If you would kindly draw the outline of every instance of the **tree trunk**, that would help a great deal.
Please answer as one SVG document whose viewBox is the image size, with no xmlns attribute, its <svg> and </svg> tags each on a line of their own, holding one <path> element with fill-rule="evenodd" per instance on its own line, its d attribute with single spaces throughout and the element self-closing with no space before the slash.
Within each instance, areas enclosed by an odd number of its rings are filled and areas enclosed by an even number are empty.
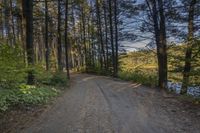
<svg viewBox="0 0 200 133">
<path fill-rule="evenodd" d="M 109 60 L 108 47 L 108 32 L 107 19 L 107 12 L 106 8 L 107 10 L 106 6 L 107 8 L 106 4 L 106 0 L 103 1 L 104 16 L 105 30 L 105 37 L 106 51 L 106 70 L 108 70 L 109 64 Z"/>
<path fill-rule="evenodd" d="M 3 41 L 4 36 L 4 32 L 3 23 L 3 13 L 4 15 L 3 10 L 0 10 L 1 11 L 0 14 L 0 36 Z M 3 0 L 0 1 L 1 3 L 2 1 Z"/>
<path fill-rule="evenodd" d="M 61 71 L 63 70 L 62 61 L 62 51 L 61 36 L 61 0 L 58 0 L 58 25 L 57 30 L 58 34 L 57 32 L 57 39 L 58 43 L 57 46 L 58 44 L 57 48 L 58 60 L 57 58 L 58 64 L 58 70 Z"/>
<path fill-rule="evenodd" d="M 116 72 L 114 76 L 117 77 L 118 75 L 118 25 L 117 10 L 117 3 L 118 5 L 117 0 L 114 0 L 114 14 L 115 28 L 115 51 L 116 49 L 115 53 L 116 51 L 115 60 L 115 68 Z"/>
<path fill-rule="evenodd" d="M 165 16 L 163 6 L 163 0 L 158 0 L 160 19 L 160 45 L 161 45 L 159 49 L 160 66 L 159 71 L 159 87 L 162 88 L 166 88 L 167 86 L 167 76 L 168 72 L 167 61 L 167 50 L 166 33 L 166 27 Z"/>
<path fill-rule="evenodd" d="M 150 9 L 152 14 L 151 13 L 153 20 L 154 30 L 155 38 L 157 49 L 158 68 L 158 86 L 161 88 L 166 88 L 167 82 L 167 57 L 166 40 L 166 35 L 165 18 L 163 6 L 163 2 L 162 0 L 158 0 L 158 4 L 156 1 L 157 0 L 152 0 L 150 1 L 146 0 L 147 3 Z M 152 9 L 151 10 L 150 3 L 152 7 Z"/>
<path fill-rule="evenodd" d="M 66 59 L 65 57 L 66 61 L 66 65 L 67 75 L 68 79 L 70 79 L 69 68 L 68 53 L 69 55 L 68 48 L 68 43 L 69 45 L 68 36 L 68 0 L 66 0 L 65 11 L 66 9 L 65 14 L 65 51 Z"/>
<path fill-rule="evenodd" d="M 110 28 L 110 33 L 111 39 L 110 37 L 111 41 L 112 54 L 112 58 L 113 72 L 113 76 L 117 75 L 116 74 L 116 70 L 115 65 L 116 67 L 115 62 L 115 51 L 114 47 L 113 32 L 113 24 L 112 15 L 113 17 L 112 13 L 113 15 L 112 10 L 112 2 L 113 1 L 109 0 L 109 14 Z"/>
<path fill-rule="evenodd" d="M 20 23 L 19 27 L 20 29 L 20 40 L 22 44 L 23 51 L 23 55 L 24 63 L 25 64 L 27 65 L 27 61 L 26 50 L 26 45 L 25 41 L 26 43 L 25 37 L 26 39 L 26 29 L 24 28 L 26 25 L 25 14 L 23 12 L 23 3 L 22 5 L 19 1 L 18 4 L 19 6 L 20 4 L 20 10 L 22 11 L 20 15 L 20 21 L 19 19 Z"/>
<path fill-rule="evenodd" d="M 86 35 L 85 20 L 85 13 L 84 6 L 84 2 L 80 3 L 82 4 L 81 7 L 82 14 L 81 15 L 82 23 L 81 27 L 82 26 L 80 29 L 82 28 L 81 32 L 82 30 L 83 32 L 83 36 L 82 34 L 84 49 L 85 58 L 86 59 L 82 60 L 82 66 L 86 65 L 85 66 L 86 72 L 88 71 L 88 56 L 86 44 Z M 84 63 L 85 60 L 85 65 Z"/>
<path fill-rule="evenodd" d="M 13 46 L 14 45 L 16 44 L 16 40 L 15 29 L 15 25 L 13 13 L 12 0 L 10 0 L 10 18 L 11 24 L 10 25 L 12 28 L 12 42 L 11 40 Z"/>
<path fill-rule="evenodd" d="M 192 42 L 194 38 L 194 12 L 195 8 L 196 0 L 192 0 L 190 4 L 189 11 L 188 27 L 188 38 L 187 47 L 185 55 L 185 64 L 183 74 L 183 81 L 182 85 L 181 94 L 186 94 L 187 92 L 187 87 L 189 83 L 189 79 L 191 68 L 192 52 L 192 48 L 193 42 Z"/>
<path fill-rule="evenodd" d="M 97 16 L 97 22 L 98 32 L 98 36 L 101 46 L 101 50 L 99 54 L 100 54 L 101 62 L 101 69 L 103 69 L 103 65 L 105 70 L 105 52 L 104 47 L 103 36 L 102 32 L 101 19 L 100 11 L 99 2 L 100 1 L 96 0 L 96 4 Z"/>
<path fill-rule="evenodd" d="M 10 12 L 9 14 L 9 8 L 7 0 L 5 0 L 3 1 L 4 7 L 4 26 L 5 36 L 7 41 L 8 42 L 6 43 L 11 45 L 10 34 L 9 18 L 9 16 Z"/>
<path fill-rule="evenodd" d="M 48 4 L 47 0 L 45 0 L 45 53 L 46 67 L 47 72 L 49 69 L 49 50 L 48 35 L 48 31 L 49 33 L 48 28 Z"/>
<path fill-rule="evenodd" d="M 23 15 L 25 16 L 26 22 L 26 41 L 27 57 L 28 65 L 29 67 L 33 67 L 34 65 L 34 54 L 33 37 L 33 0 L 23 0 Z M 28 78 L 27 83 L 32 85 L 33 83 L 34 85 L 34 77 L 35 79 L 33 72 L 33 70 L 29 70 L 28 73 Z"/>
</svg>

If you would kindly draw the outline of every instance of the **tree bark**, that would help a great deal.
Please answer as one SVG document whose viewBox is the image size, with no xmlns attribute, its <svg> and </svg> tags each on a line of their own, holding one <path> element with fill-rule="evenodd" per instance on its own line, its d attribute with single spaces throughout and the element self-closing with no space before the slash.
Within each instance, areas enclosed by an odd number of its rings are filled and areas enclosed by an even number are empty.
<svg viewBox="0 0 200 133">
<path fill-rule="evenodd" d="M 191 0 L 189 8 L 189 12 L 188 25 L 188 38 L 187 47 L 185 55 L 185 64 L 183 74 L 183 81 L 182 85 L 181 94 L 186 94 L 187 92 L 187 87 L 189 83 L 189 79 L 191 68 L 192 52 L 192 48 L 193 42 L 192 42 L 194 38 L 194 15 L 195 5 L 197 1 L 195 0 Z"/>
<path fill-rule="evenodd" d="M 65 11 L 65 51 L 66 59 L 65 57 L 66 61 L 66 66 L 67 74 L 67 78 L 70 79 L 69 69 L 69 65 L 68 54 L 69 54 L 68 49 L 68 43 L 69 45 L 68 36 L 68 0 L 66 0 Z"/>
<path fill-rule="evenodd" d="M 10 36 L 10 31 L 9 20 L 9 16 L 10 12 L 9 14 L 9 8 L 7 0 L 5 0 L 3 1 L 4 7 L 4 26 L 5 36 L 7 41 L 8 42 L 6 43 L 11 45 Z"/>
<path fill-rule="evenodd" d="M 109 64 L 109 60 L 108 47 L 108 30 L 107 17 L 107 10 L 106 6 L 107 8 L 106 4 L 106 0 L 103 0 L 103 4 L 104 16 L 105 30 L 105 38 L 106 52 L 106 70 L 108 70 Z"/>
<path fill-rule="evenodd" d="M 83 67 L 85 65 L 86 73 L 88 70 L 88 56 L 86 44 L 86 35 L 85 20 L 85 14 L 84 5 L 84 1 L 80 4 L 82 4 L 81 7 L 82 15 L 81 13 L 82 24 L 82 28 L 81 26 L 83 34 L 83 36 L 82 34 L 84 49 L 85 59 L 81 61 L 83 62 L 82 65 Z M 85 64 L 84 63 L 85 60 Z"/>
<path fill-rule="evenodd" d="M 12 8 L 13 3 L 12 0 L 10 0 L 10 22 L 11 20 L 10 24 L 11 22 L 10 26 L 12 27 L 12 38 L 9 38 L 13 41 L 11 41 L 13 46 L 14 45 L 16 44 L 16 40 L 15 29 L 15 25 L 13 13 L 13 6 Z"/>
<path fill-rule="evenodd" d="M 102 31 L 101 18 L 100 11 L 99 2 L 100 1 L 96 0 L 96 4 L 97 16 L 97 22 L 98 32 L 98 36 L 101 46 L 101 50 L 99 54 L 100 54 L 101 62 L 101 68 L 102 70 L 104 65 L 104 69 L 106 69 L 105 66 L 105 52 L 104 47 L 103 36 Z"/>
<path fill-rule="evenodd" d="M 117 75 L 116 74 L 116 70 L 115 65 L 116 67 L 115 62 L 116 62 L 115 59 L 115 51 L 114 46 L 113 31 L 113 22 L 112 17 L 113 19 L 112 6 L 112 0 L 109 0 L 109 19 L 110 23 L 109 21 L 110 25 L 110 36 L 111 38 L 110 37 L 111 41 L 112 57 L 112 61 L 113 71 L 113 76 Z"/>
<path fill-rule="evenodd" d="M 26 22 L 26 43 L 27 57 L 28 65 L 29 67 L 33 67 L 34 65 L 34 53 L 33 36 L 33 0 L 23 0 L 23 15 L 25 16 Z M 28 76 L 27 83 L 32 85 L 33 83 L 34 85 L 34 79 L 35 79 L 32 68 L 31 70 L 28 71 Z"/>
<path fill-rule="evenodd" d="M 167 60 L 167 50 L 166 33 L 166 27 L 165 16 L 163 6 L 163 0 L 158 0 L 160 19 L 160 45 L 161 45 L 159 49 L 160 66 L 159 71 L 159 87 L 163 88 L 167 88 L 167 77 L 168 73 Z"/>
<path fill-rule="evenodd" d="M 58 22 L 57 33 L 58 31 L 57 35 L 57 39 L 58 43 L 57 49 L 58 59 L 57 58 L 58 64 L 58 70 L 61 71 L 63 70 L 62 59 L 62 51 L 61 36 L 61 0 L 58 0 L 58 20 L 57 18 Z"/>
<path fill-rule="evenodd" d="M 152 17 L 153 21 L 154 29 L 155 40 L 157 48 L 157 52 L 158 66 L 158 86 L 163 89 L 164 88 L 166 88 L 167 82 L 167 59 L 166 36 L 166 31 L 165 18 L 163 6 L 163 0 L 158 0 L 156 3 L 156 0 L 152 0 L 150 1 L 146 0 L 147 3 L 151 12 Z M 151 4 L 151 8 L 150 6 Z"/>
<path fill-rule="evenodd" d="M 4 15 L 3 10 L 4 9 L 0 10 L 1 11 L 0 14 L 0 33 L 1 35 L 0 36 L 2 40 L 4 37 L 4 33 L 3 22 L 4 20 L 3 13 Z M 0 1 L 1 2 L 3 3 L 3 0 Z M 1 8 L 2 8 L 2 7 L 1 6 Z"/>
<path fill-rule="evenodd" d="M 114 0 L 114 14 L 115 28 L 115 54 L 116 52 L 115 59 L 115 68 L 116 72 L 114 76 L 117 77 L 118 75 L 118 44 L 119 46 L 118 41 L 118 25 L 117 10 L 117 3 L 118 5 L 117 0 Z"/>
<path fill-rule="evenodd" d="M 48 4 L 47 0 L 45 0 L 45 54 L 46 68 L 47 72 L 49 69 L 49 50 L 48 35 L 48 31 L 49 33 L 48 26 Z"/>
</svg>

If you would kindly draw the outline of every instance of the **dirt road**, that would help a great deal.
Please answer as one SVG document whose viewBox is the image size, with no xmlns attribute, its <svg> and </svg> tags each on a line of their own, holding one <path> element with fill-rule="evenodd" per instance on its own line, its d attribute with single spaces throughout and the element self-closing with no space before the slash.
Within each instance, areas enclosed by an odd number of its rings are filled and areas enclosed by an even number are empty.
<svg viewBox="0 0 200 133">
<path fill-rule="evenodd" d="M 72 84 L 69 90 L 64 93 L 50 109 L 41 115 L 38 120 L 34 121 L 29 128 L 23 130 L 24 133 L 174 133 L 178 132 L 183 133 L 199 133 L 200 129 L 200 121 L 199 117 L 192 117 L 179 102 L 179 101 L 162 92 L 142 86 L 138 84 L 132 84 L 128 82 L 113 79 L 101 76 L 96 76 L 84 74 L 77 74 L 72 76 Z"/>
</svg>

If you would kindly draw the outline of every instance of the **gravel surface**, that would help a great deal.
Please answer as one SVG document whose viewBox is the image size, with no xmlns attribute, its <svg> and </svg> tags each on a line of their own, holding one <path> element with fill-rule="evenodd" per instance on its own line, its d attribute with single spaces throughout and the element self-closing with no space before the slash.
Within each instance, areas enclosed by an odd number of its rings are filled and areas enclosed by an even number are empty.
<svg viewBox="0 0 200 133">
<path fill-rule="evenodd" d="M 59 98 L 52 107 L 43 113 L 42 113 L 40 117 L 27 126 L 29 127 L 19 132 L 26 133 L 178 133 L 176 132 L 185 133 L 200 133 L 200 116 L 193 112 L 187 110 L 183 103 L 182 103 L 172 96 L 156 89 L 152 89 L 141 85 L 101 76 L 97 76 L 84 74 L 74 74 L 72 77 L 72 81 L 70 89 L 65 92 L 62 97 Z"/>
</svg>

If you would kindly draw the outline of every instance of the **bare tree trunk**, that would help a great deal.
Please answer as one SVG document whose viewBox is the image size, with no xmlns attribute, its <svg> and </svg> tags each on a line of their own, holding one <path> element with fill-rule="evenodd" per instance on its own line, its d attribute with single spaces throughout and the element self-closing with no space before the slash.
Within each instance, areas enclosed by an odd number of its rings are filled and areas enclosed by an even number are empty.
<svg viewBox="0 0 200 133">
<path fill-rule="evenodd" d="M 13 13 L 12 0 L 10 0 L 10 18 L 11 24 L 10 25 L 12 28 L 12 44 L 15 45 L 16 43 L 15 29 L 15 25 Z"/>
<path fill-rule="evenodd" d="M 58 34 L 57 32 L 58 37 L 57 35 L 58 42 L 57 51 L 58 57 L 57 62 L 58 60 L 58 70 L 61 71 L 63 70 L 62 61 L 62 51 L 61 36 L 61 0 L 58 0 L 58 25 L 57 30 Z"/>
<path fill-rule="evenodd" d="M 23 0 L 23 15 L 25 16 L 26 22 L 26 40 L 27 56 L 28 66 L 30 67 L 34 66 L 34 53 L 33 36 L 33 0 Z M 33 72 L 33 70 L 29 70 L 28 73 L 28 78 L 27 83 L 30 84 L 34 84 L 34 80 L 35 78 Z"/>
<path fill-rule="evenodd" d="M 82 60 L 82 64 L 84 64 L 82 66 L 86 65 L 85 66 L 86 71 L 88 71 L 88 56 L 86 44 L 86 30 L 85 25 L 86 27 L 86 23 L 85 20 L 86 22 L 85 18 L 86 16 L 85 15 L 84 2 L 85 4 L 84 0 L 82 3 L 81 1 L 81 16 L 82 24 L 80 30 L 82 28 L 81 32 L 82 31 L 83 32 L 82 36 L 84 49 L 83 47 L 84 50 L 85 58 L 86 59 Z"/>
<path fill-rule="evenodd" d="M 116 51 L 115 55 L 116 53 L 115 58 L 115 68 L 116 72 L 114 76 L 117 77 L 118 75 L 118 44 L 119 46 L 118 41 L 118 26 L 117 11 L 117 3 L 118 5 L 117 0 L 114 0 L 114 14 L 115 28 L 115 51 L 116 49 L 115 53 Z"/>
<path fill-rule="evenodd" d="M 104 65 L 104 69 L 106 69 L 105 66 L 105 52 L 104 47 L 103 36 L 102 32 L 101 19 L 100 11 L 99 2 L 100 1 L 96 0 L 96 4 L 97 16 L 97 20 L 98 34 L 99 39 L 101 46 L 101 50 L 99 54 L 100 54 L 101 62 L 101 68 L 102 70 Z"/>
<path fill-rule="evenodd" d="M 187 92 L 187 87 L 189 83 L 189 79 L 191 68 L 192 52 L 192 48 L 193 42 L 192 42 L 194 38 L 194 15 L 195 5 L 197 1 L 196 0 L 192 0 L 190 3 L 189 10 L 188 28 L 188 38 L 187 47 L 185 55 L 185 64 L 183 74 L 183 82 L 181 92 L 181 94 L 186 94 Z"/>
<path fill-rule="evenodd" d="M 73 41 L 73 45 L 76 46 L 77 44 L 76 34 L 75 21 L 74 10 L 74 6 L 72 6 L 72 18 L 73 30 L 73 34 L 74 38 Z M 72 67 L 76 67 L 77 65 L 77 58 L 74 52 L 73 55 L 72 52 L 73 51 L 70 51 L 72 55 L 72 62 Z M 74 48 L 74 50 L 75 50 L 75 49 Z"/>
<path fill-rule="evenodd" d="M 160 65 L 159 74 L 159 87 L 164 88 L 168 87 L 167 86 L 167 77 L 168 73 L 167 60 L 167 50 L 166 33 L 166 27 L 165 16 L 163 6 L 163 0 L 158 0 L 159 9 L 160 17 L 160 45 L 161 45 L 159 49 L 160 63 L 161 61 Z"/>
<path fill-rule="evenodd" d="M 4 37 L 4 33 L 3 22 L 4 20 L 3 16 L 4 12 L 3 14 L 3 9 L 0 10 L 1 11 L 0 14 L 0 36 L 2 40 Z M 3 0 L 0 0 L 0 2 L 4 3 L 3 2 Z M 2 5 L 1 8 L 3 8 Z"/>
<path fill-rule="evenodd" d="M 154 30 L 155 38 L 157 49 L 158 68 L 158 77 L 159 79 L 158 84 L 160 88 L 166 88 L 167 80 L 167 60 L 166 37 L 165 17 L 163 7 L 163 2 L 162 0 L 158 0 L 158 4 L 156 1 L 157 0 L 146 0 L 146 1 L 148 5 L 150 10 L 151 10 L 151 14 L 153 19 Z M 151 4 L 152 8 L 150 6 Z"/>
<path fill-rule="evenodd" d="M 47 72 L 49 69 L 49 50 L 48 35 L 48 31 L 49 33 L 48 28 L 48 4 L 47 0 L 45 0 L 45 53 L 46 67 Z"/>
<path fill-rule="evenodd" d="M 10 37 L 10 33 L 9 18 L 9 8 L 7 0 L 5 0 L 3 1 L 4 7 L 4 27 L 5 35 L 7 42 L 7 43 L 11 45 Z"/>
<path fill-rule="evenodd" d="M 19 19 L 20 23 L 20 26 L 19 24 L 20 30 L 20 40 L 22 44 L 23 50 L 23 54 L 24 62 L 27 66 L 26 48 L 26 43 L 25 45 L 26 39 L 25 41 L 26 35 L 26 31 L 24 27 L 26 26 L 26 24 L 25 20 L 26 22 L 25 17 L 23 11 L 23 5 L 19 2 L 18 1 L 18 5 L 20 5 L 20 10 L 22 11 L 20 15 L 20 21 Z"/>
<path fill-rule="evenodd" d="M 107 11 L 106 0 L 103 0 L 104 15 L 105 31 L 105 37 L 106 51 L 106 70 L 108 70 L 109 65 L 109 61 L 108 48 L 108 32 L 107 19 Z"/>
<path fill-rule="evenodd" d="M 68 79 L 70 79 L 69 68 L 68 53 L 69 55 L 68 48 L 68 43 L 69 45 L 68 36 L 68 0 L 66 0 L 65 11 L 66 9 L 65 14 L 65 49 L 66 61 L 66 65 L 67 75 Z"/>
<path fill-rule="evenodd" d="M 116 67 L 115 62 L 116 64 L 115 57 L 115 51 L 114 46 L 113 31 L 113 22 L 112 17 L 113 19 L 112 6 L 112 0 L 109 0 L 109 14 L 110 28 L 110 33 L 111 39 L 110 37 L 111 41 L 112 55 L 112 63 L 114 71 L 113 72 L 113 76 L 117 75 L 116 74 L 116 68 L 115 65 Z"/>
<path fill-rule="evenodd" d="M 92 47 L 91 45 L 92 49 L 92 60 L 91 58 L 92 62 L 92 67 L 95 68 L 96 67 L 95 64 L 96 66 L 95 62 L 95 58 L 96 58 L 95 54 L 95 50 L 94 37 L 94 28 L 92 25 L 91 34 L 91 39 L 92 45 L 91 43 Z M 94 23 L 94 16 L 92 13 L 92 19 L 91 17 L 92 21 L 92 24 L 91 25 L 95 24 Z"/>
</svg>

